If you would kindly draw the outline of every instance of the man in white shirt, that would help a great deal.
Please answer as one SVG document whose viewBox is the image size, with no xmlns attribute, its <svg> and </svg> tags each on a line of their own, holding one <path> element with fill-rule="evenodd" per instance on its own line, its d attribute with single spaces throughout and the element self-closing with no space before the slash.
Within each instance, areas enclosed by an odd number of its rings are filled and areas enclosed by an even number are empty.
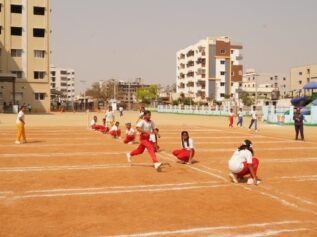
<svg viewBox="0 0 317 237">
<path fill-rule="evenodd" d="M 115 119 L 114 113 L 112 109 L 112 106 L 109 106 L 109 108 L 107 112 L 105 117 L 106 121 L 106 125 L 105 126 L 109 128 L 109 129 L 113 127 Z"/>
<path fill-rule="evenodd" d="M 131 162 L 131 157 L 137 155 L 142 154 L 146 148 L 151 157 L 154 164 L 154 168 L 158 171 L 160 170 L 161 162 L 159 162 L 155 154 L 155 148 L 154 143 L 149 140 L 150 138 L 150 134 L 154 132 L 155 133 L 156 133 L 155 126 L 154 122 L 151 119 L 151 112 L 147 110 L 145 112 L 144 110 L 144 115 L 143 120 L 139 121 L 137 125 L 136 126 L 137 131 L 140 132 L 140 144 L 136 149 L 129 153 L 127 153 L 127 156 L 128 162 Z"/>
<path fill-rule="evenodd" d="M 17 131 L 18 129 L 15 143 L 17 144 L 26 143 L 25 126 L 25 116 L 24 111 L 25 113 L 25 108 L 26 107 L 22 106 L 17 116 L 16 123 Z"/>
<path fill-rule="evenodd" d="M 251 122 L 249 126 L 249 130 L 251 130 L 253 123 L 254 125 L 255 130 L 257 133 L 257 117 L 256 108 L 254 105 L 253 110 L 251 113 Z"/>
</svg>

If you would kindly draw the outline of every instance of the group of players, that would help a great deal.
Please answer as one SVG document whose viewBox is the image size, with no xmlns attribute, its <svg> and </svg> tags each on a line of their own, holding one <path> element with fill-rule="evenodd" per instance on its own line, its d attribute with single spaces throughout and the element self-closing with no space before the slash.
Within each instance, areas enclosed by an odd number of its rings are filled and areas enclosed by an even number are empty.
<svg viewBox="0 0 317 237">
<path fill-rule="evenodd" d="M 252 147 L 252 142 L 249 140 L 244 140 L 243 142 L 234 153 L 228 163 L 229 172 L 229 176 L 232 182 L 237 183 L 242 182 L 246 179 L 248 184 L 253 184 L 257 185 L 261 182 L 256 176 L 259 163 L 258 159 L 254 157 L 254 151 Z M 162 164 L 157 158 L 155 153 L 159 151 L 159 147 L 157 141 L 160 136 L 159 131 L 156 127 L 155 124 L 151 118 L 151 112 L 142 107 L 140 113 L 136 126 L 136 129 L 139 134 L 139 140 L 137 148 L 126 154 L 128 162 L 132 164 L 132 157 L 143 153 L 146 148 L 152 160 L 154 168 L 159 172 Z M 189 133 L 186 131 L 181 131 L 181 149 L 177 149 L 171 152 L 176 157 L 176 161 L 183 164 L 192 164 L 195 151 L 193 139 L 189 137 Z M 119 122 L 114 122 L 114 114 L 110 105 L 105 117 L 104 125 L 97 125 L 97 119 L 96 115 L 91 122 L 91 128 L 105 133 L 109 133 L 113 138 L 121 138 L 121 131 L 119 128 Z M 136 131 L 131 127 L 131 123 L 126 123 L 126 134 L 123 142 L 127 144 L 134 144 L 136 137 Z"/>
</svg>

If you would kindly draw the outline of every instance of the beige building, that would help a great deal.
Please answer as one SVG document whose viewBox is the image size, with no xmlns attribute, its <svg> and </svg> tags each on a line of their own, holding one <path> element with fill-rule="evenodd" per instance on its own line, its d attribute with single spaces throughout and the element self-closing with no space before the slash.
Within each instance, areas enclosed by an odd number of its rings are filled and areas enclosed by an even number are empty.
<svg viewBox="0 0 317 237">
<path fill-rule="evenodd" d="M 230 38 L 225 36 L 220 37 L 209 37 L 178 51 L 176 55 L 176 78 L 177 92 L 178 94 L 183 93 L 186 97 L 190 97 L 195 101 L 205 101 L 209 98 L 218 101 L 223 101 L 227 96 L 237 99 L 238 95 L 237 91 L 242 84 L 243 66 L 241 62 L 242 60 L 242 45 L 232 44 Z"/>
<path fill-rule="evenodd" d="M 301 95 L 304 93 L 303 89 L 304 85 L 310 82 L 317 82 L 317 64 L 311 64 L 313 65 L 308 65 L 296 67 L 291 68 L 290 72 L 291 84 L 291 88 L 293 96 Z"/>
<path fill-rule="evenodd" d="M 13 104 L 31 104 L 33 112 L 48 112 L 50 107 L 50 86 L 49 82 L 50 62 L 50 0 L 0 0 L 0 105 L 1 109 L 6 108 L 9 112 Z"/>
</svg>

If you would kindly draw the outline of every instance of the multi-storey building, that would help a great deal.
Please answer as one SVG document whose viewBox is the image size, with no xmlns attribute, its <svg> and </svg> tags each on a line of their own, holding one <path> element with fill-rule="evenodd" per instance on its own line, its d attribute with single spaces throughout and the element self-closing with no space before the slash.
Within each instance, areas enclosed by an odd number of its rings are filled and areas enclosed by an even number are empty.
<svg viewBox="0 0 317 237">
<path fill-rule="evenodd" d="M 317 64 L 311 64 L 313 65 L 308 65 L 296 67 L 291 68 L 290 72 L 291 84 L 290 86 L 294 96 L 297 95 L 303 94 L 303 88 L 306 83 L 313 82 L 317 82 Z"/>
<path fill-rule="evenodd" d="M 290 81 L 287 76 L 286 73 L 260 73 L 255 71 L 257 70 L 253 69 L 247 69 L 243 76 L 242 90 L 255 93 L 256 91 L 259 92 L 259 89 L 264 88 L 271 88 L 275 90 L 273 91 L 278 91 L 280 96 L 283 97 L 287 96 L 290 90 Z M 269 89 L 265 89 L 264 96 Z"/>
<path fill-rule="evenodd" d="M 50 86 L 51 90 L 51 101 L 53 104 L 56 103 L 66 103 L 74 101 L 75 95 L 75 71 L 72 69 L 56 68 L 55 66 L 51 66 L 51 72 L 50 70 L 51 76 Z"/>
<path fill-rule="evenodd" d="M 0 0 L 0 102 L 7 105 L 16 104 L 30 104 L 32 107 L 32 111 L 39 112 L 45 112 L 49 111 L 50 101 L 49 73 L 50 69 L 50 0 L 35 0 L 31 1 L 23 0 Z"/>
<path fill-rule="evenodd" d="M 227 97 L 232 97 L 237 98 L 238 95 L 237 90 L 242 82 L 243 66 L 241 63 L 242 57 L 241 53 L 242 45 L 235 45 L 231 44 L 229 37 L 223 37 L 213 38 L 209 37 L 206 39 L 201 40 L 195 44 L 191 45 L 184 49 L 178 51 L 176 61 L 177 66 L 176 73 L 176 77 L 177 93 L 184 93 L 185 97 L 190 97 L 194 99 L 194 101 L 205 101 L 209 98 L 217 101 L 221 101 Z"/>
</svg>

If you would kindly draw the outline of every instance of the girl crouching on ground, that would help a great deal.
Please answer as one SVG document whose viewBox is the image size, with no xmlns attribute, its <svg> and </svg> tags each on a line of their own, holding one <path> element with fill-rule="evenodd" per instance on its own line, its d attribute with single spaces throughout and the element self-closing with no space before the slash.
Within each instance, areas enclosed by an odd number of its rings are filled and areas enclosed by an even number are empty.
<svg viewBox="0 0 317 237">
<path fill-rule="evenodd" d="M 250 175 L 250 176 L 247 181 L 248 184 L 254 184 L 256 185 L 260 183 L 260 181 L 257 177 L 256 173 L 259 165 L 259 162 L 257 158 L 253 157 L 254 153 L 252 146 L 252 142 L 249 140 L 244 140 L 244 141 L 240 147 L 236 150 L 231 158 L 228 163 L 228 166 L 230 171 L 229 176 L 232 182 L 237 183 L 246 175 Z"/>
<path fill-rule="evenodd" d="M 189 135 L 187 131 L 182 131 L 181 134 L 182 149 L 176 150 L 175 150 L 172 152 L 173 154 L 178 160 L 179 161 L 184 164 L 186 163 L 188 164 L 192 164 L 192 160 L 193 158 L 195 153 L 193 140 L 190 137 L 189 139 Z"/>
</svg>

